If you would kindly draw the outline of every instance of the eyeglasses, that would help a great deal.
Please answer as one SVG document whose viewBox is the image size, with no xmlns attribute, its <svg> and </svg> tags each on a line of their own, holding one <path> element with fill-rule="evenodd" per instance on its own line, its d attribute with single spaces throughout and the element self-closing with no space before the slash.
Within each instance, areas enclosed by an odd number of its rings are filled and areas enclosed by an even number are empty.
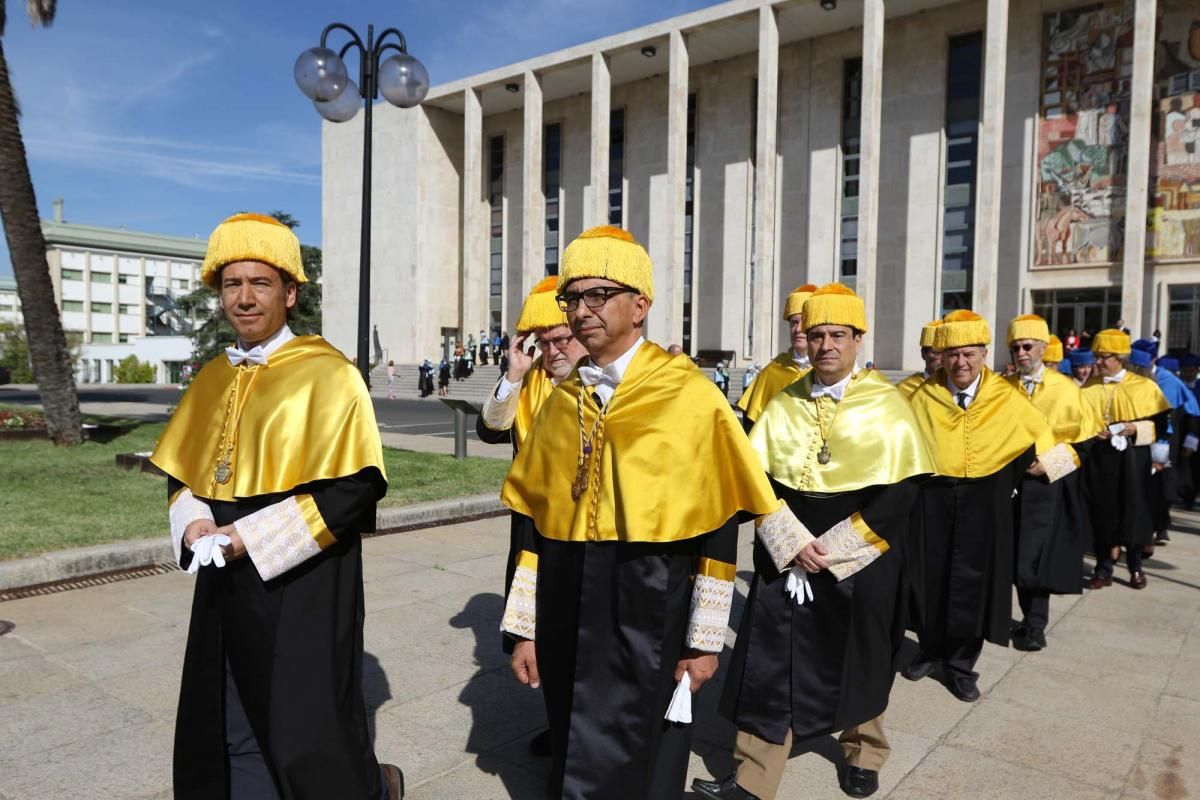
<svg viewBox="0 0 1200 800">
<path fill-rule="evenodd" d="M 625 293 L 638 293 L 638 290 L 626 287 L 594 287 L 581 292 L 568 292 L 557 295 L 556 300 L 560 310 L 567 312 L 574 311 L 578 308 L 581 298 L 588 308 L 594 309 L 602 307 L 614 296 Z"/>
<path fill-rule="evenodd" d="M 1010 350 L 1015 353 L 1019 351 L 1030 352 L 1034 347 L 1034 343 L 1015 343 L 1010 346 Z"/>
<path fill-rule="evenodd" d="M 537 339 L 538 348 L 545 352 L 551 347 L 560 352 L 564 352 L 565 348 L 573 341 L 574 337 L 570 334 L 551 339 Z"/>
</svg>

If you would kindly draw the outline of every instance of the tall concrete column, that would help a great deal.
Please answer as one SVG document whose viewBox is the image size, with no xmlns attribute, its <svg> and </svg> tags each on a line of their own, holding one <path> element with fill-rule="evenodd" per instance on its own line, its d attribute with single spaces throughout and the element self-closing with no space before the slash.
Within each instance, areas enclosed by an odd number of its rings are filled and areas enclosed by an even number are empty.
<svg viewBox="0 0 1200 800">
<path fill-rule="evenodd" d="M 600 53 L 594 53 L 592 59 L 591 88 L 591 148 L 590 152 L 591 176 L 590 189 L 584 209 L 584 228 L 608 223 L 608 194 L 610 147 L 611 75 L 607 57 Z"/>
<path fill-rule="evenodd" d="M 776 168 L 777 156 L 779 35 L 777 15 L 773 7 L 765 6 L 759 10 L 757 124 L 755 184 L 754 279 L 752 294 L 753 305 L 750 313 L 753 357 L 764 363 L 775 355 L 776 321 L 780 301 L 778 288 L 777 261 L 775 257 L 776 192 Z"/>
<path fill-rule="evenodd" d="M 982 87 L 982 110 L 979 137 L 979 152 L 976 201 L 976 232 L 974 246 L 974 264 L 972 309 L 986 319 L 993 330 L 1001 330 L 1001 322 L 996 317 L 1003 159 L 1003 141 L 1008 18 L 1008 0 L 988 0 Z"/>
<path fill-rule="evenodd" d="M 668 169 L 668 260 L 664 272 L 666 292 L 662 293 L 659 303 L 666 316 L 665 327 L 670 343 L 681 343 L 683 335 L 684 285 L 685 215 L 687 167 L 687 113 L 689 86 L 689 62 L 686 41 L 681 31 L 675 30 L 670 35 L 668 50 L 669 69 L 668 78 L 668 140 L 667 147 Z"/>
<path fill-rule="evenodd" d="M 1127 159 L 1125 223 L 1122 280 L 1122 318 L 1135 338 L 1142 335 L 1142 319 L 1145 278 L 1145 242 L 1149 184 L 1150 134 L 1152 109 L 1156 0 L 1136 0 L 1134 19 L 1133 69 Z"/>
<path fill-rule="evenodd" d="M 522 159 L 523 170 L 522 195 L 522 245 L 521 298 L 527 297 L 533 285 L 545 275 L 545 202 L 543 172 L 543 100 L 540 78 L 529 70 L 524 76 L 524 113 Z"/>
<path fill-rule="evenodd" d="M 883 71 L 884 21 L 884 0 L 864 0 L 862 52 L 861 126 L 860 139 L 857 262 L 856 290 L 867 308 L 868 324 L 875 319 L 875 295 L 878 230 L 881 133 L 881 106 Z M 873 360 L 873 337 L 870 333 L 864 338 L 863 349 L 860 357 L 863 362 Z"/>
<path fill-rule="evenodd" d="M 491 328 L 488 313 L 488 260 L 486 232 L 487 228 L 486 199 L 483 192 L 483 128 L 481 103 L 478 91 L 468 87 L 464 94 L 464 147 L 462 177 L 463 183 L 462 232 L 461 255 L 462 260 L 459 327 L 465 337 L 467 331 Z"/>
</svg>

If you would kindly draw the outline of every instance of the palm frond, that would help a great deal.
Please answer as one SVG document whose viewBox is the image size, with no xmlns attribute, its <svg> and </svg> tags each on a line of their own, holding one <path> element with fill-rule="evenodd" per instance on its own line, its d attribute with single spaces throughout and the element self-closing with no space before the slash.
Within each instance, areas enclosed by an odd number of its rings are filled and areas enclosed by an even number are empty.
<svg viewBox="0 0 1200 800">
<path fill-rule="evenodd" d="M 57 0 L 27 0 L 27 13 L 34 26 L 49 27 L 53 22 L 55 17 L 57 6 Z"/>
</svg>

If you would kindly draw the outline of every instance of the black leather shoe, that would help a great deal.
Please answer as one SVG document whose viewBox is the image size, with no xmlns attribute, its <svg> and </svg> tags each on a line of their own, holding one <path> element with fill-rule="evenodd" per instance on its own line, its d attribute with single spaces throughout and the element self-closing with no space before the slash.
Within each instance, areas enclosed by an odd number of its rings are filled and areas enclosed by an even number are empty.
<svg viewBox="0 0 1200 800">
<path fill-rule="evenodd" d="M 955 697 L 964 702 L 976 702 L 981 696 L 977 686 L 977 680 L 975 677 L 963 676 L 955 676 L 950 678 L 948 687 L 950 691 Z"/>
<path fill-rule="evenodd" d="M 538 734 L 530 740 L 529 747 L 531 754 L 540 757 L 547 757 L 551 756 L 551 746 L 549 729 L 547 729 Z"/>
<path fill-rule="evenodd" d="M 839 782 L 842 791 L 849 796 L 857 798 L 865 798 L 874 794 L 879 789 L 878 776 L 878 771 L 860 768 L 848 764 Z"/>
<path fill-rule="evenodd" d="M 1034 652 L 1041 650 L 1046 646 L 1046 641 L 1044 631 L 1039 629 L 1031 628 L 1023 624 L 1014 634 L 1012 640 L 1013 647 L 1019 651 Z"/>
<path fill-rule="evenodd" d="M 731 774 L 717 781 L 708 781 L 697 778 L 692 781 L 692 790 L 704 797 L 711 798 L 711 800 L 761 800 L 757 796 L 745 790 L 736 783 L 736 774 Z"/>
<path fill-rule="evenodd" d="M 382 764 L 381 768 L 383 775 L 388 800 L 403 800 L 405 794 L 403 773 L 395 765 L 387 764 Z"/>
<path fill-rule="evenodd" d="M 902 675 L 907 679 L 911 681 L 918 681 L 930 675 L 936 667 L 936 661 L 929 659 L 924 654 L 919 654 L 913 662 L 903 670 Z"/>
</svg>

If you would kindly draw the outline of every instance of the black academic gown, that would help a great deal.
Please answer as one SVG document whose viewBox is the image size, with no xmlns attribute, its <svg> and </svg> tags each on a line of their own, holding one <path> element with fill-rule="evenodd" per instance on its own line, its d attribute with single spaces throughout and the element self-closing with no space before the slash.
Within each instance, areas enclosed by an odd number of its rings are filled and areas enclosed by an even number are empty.
<svg viewBox="0 0 1200 800">
<path fill-rule="evenodd" d="M 510 515 L 510 547 L 506 567 L 504 583 L 504 595 L 506 603 L 515 572 L 517 556 L 521 550 L 524 543 L 524 536 L 522 532 L 522 524 L 517 515 Z M 496 444 L 511 443 L 515 458 L 518 448 L 515 438 L 512 434 L 512 429 L 496 430 L 490 428 L 484 423 L 483 416 L 477 416 L 476 432 L 480 440 L 488 444 Z M 510 655 L 513 650 L 513 639 L 505 635 L 502 639 L 503 652 Z"/>
<path fill-rule="evenodd" d="M 551 793 L 554 797 L 593 800 L 680 798 L 686 778 L 693 726 L 668 723 L 664 718 L 675 684 L 674 673 L 683 652 L 697 559 L 703 557 L 736 564 L 738 520 L 735 516 L 714 532 L 676 542 L 565 542 L 540 535 L 529 517 L 513 514 L 520 524 L 523 549 L 538 553 L 536 653 L 550 726 L 552 750 Z M 576 657 L 581 651 L 591 654 L 584 660 Z"/>
<path fill-rule="evenodd" d="M 814 600 L 800 607 L 785 590 L 787 572 L 780 573 L 763 545 L 756 539 L 754 549 L 755 574 L 741 622 L 719 710 L 741 730 L 777 744 L 783 743 L 789 726 L 798 740 L 842 730 L 878 717 L 886 709 L 894 675 L 894 658 L 903 640 L 906 611 L 901 569 L 911 510 L 918 496 L 919 477 L 893 484 L 834 494 L 805 494 L 772 481 L 778 495 L 813 534 L 817 536 L 858 511 L 874 532 L 889 543 L 889 550 L 859 572 L 839 582 L 828 570 L 809 575 Z"/>
<path fill-rule="evenodd" d="M 1092 451 L 1084 470 L 1084 480 L 1092 510 L 1093 552 L 1102 559 L 1115 546 L 1132 547 L 1153 544 L 1154 538 L 1150 446 L 1133 446 L 1132 439 L 1124 451 L 1115 450 L 1108 441 L 1098 441 Z M 1154 422 L 1156 436 L 1162 438 L 1165 434 L 1169 412 L 1164 411 L 1150 419 Z"/>
<path fill-rule="evenodd" d="M 1152 525 L 1155 532 L 1168 530 L 1170 526 L 1170 504 L 1180 498 L 1182 482 L 1187 493 L 1191 491 L 1187 486 L 1190 481 L 1190 470 L 1176 468 L 1183 466 L 1182 447 L 1184 439 L 1191 430 L 1193 418 L 1189 417 L 1181 405 L 1167 411 L 1169 425 L 1166 437 L 1169 447 L 1169 458 L 1170 466 L 1153 474 L 1150 480 L 1152 492 Z"/>
<path fill-rule="evenodd" d="M 924 653 L 939 653 L 944 640 L 984 639 L 1000 646 L 1008 646 L 1011 620 L 1011 590 L 1015 561 L 1013 492 L 1036 457 L 1032 446 L 992 475 L 979 478 L 934 477 L 922 486 L 918 518 L 922 536 L 913 540 L 916 551 L 908 561 L 914 571 L 911 582 L 917 592 L 920 611 L 919 635 Z"/>
<path fill-rule="evenodd" d="M 380 473 L 372 467 L 353 476 L 303 485 L 288 493 L 255 497 L 236 502 L 209 501 L 216 524 L 222 527 L 293 494 L 310 494 L 337 543 L 270 582 L 263 582 L 249 557 L 228 562 L 224 568 L 202 567 L 197 574 L 176 721 L 174 768 L 175 797 L 202 800 L 229 797 L 224 714 L 226 660 L 236 683 L 248 720 L 283 799 L 376 798 L 380 795 L 380 773 L 369 735 L 362 688 L 364 602 L 360 533 L 374 531 L 376 500 L 387 488 Z M 192 554 L 185 547 L 180 567 L 187 568 Z M 170 495 L 183 485 L 169 477 Z"/>
<path fill-rule="evenodd" d="M 1023 475 L 1018 492 L 1016 518 L 1017 525 L 1015 585 L 1021 588 L 1058 594 L 1078 594 L 1082 592 L 1083 556 L 1092 543 L 1091 514 L 1085 496 L 1081 470 L 1077 470 L 1051 483 L 1044 477 Z M 1072 445 L 1082 462 L 1098 439 Z"/>
</svg>

